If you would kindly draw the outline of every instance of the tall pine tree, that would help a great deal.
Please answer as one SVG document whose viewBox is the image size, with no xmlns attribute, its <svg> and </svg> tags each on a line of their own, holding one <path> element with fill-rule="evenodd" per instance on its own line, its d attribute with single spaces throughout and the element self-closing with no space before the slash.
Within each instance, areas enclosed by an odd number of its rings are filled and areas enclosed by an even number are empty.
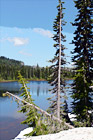
<svg viewBox="0 0 93 140">
<path fill-rule="evenodd" d="M 65 58 L 64 50 L 65 48 L 63 44 L 60 43 L 62 42 L 66 42 L 65 37 L 62 33 L 63 27 L 64 26 L 66 22 L 63 19 L 64 15 L 63 10 L 64 9 L 66 8 L 63 8 L 63 3 L 65 3 L 60 1 L 62 0 L 59 0 L 59 5 L 57 6 L 58 14 L 55 19 L 54 21 L 53 28 L 53 29 L 55 33 L 53 37 L 53 40 L 57 43 L 53 45 L 55 46 L 56 52 L 54 57 L 50 62 L 54 63 L 53 64 L 51 67 L 52 69 L 52 75 L 51 73 L 49 82 L 53 88 L 52 87 L 51 92 L 53 96 L 50 98 L 49 99 L 51 105 L 50 105 L 49 109 L 51 113 L 55 115 L 60 119 L 61 115 L 61 114 L 63 111 L 61 110 L 64 105 L 62 104 L 61 99 L 62 96 L 64 101 L 64 89 L 65 85 L 64 76 L 62 69 L 66 63 Z M 63 93 L 63 95 L 60 94 Z"/>
<path fill-rule="evenodd" d="M 78 12 L 77 18 L 75 20 L 74 24 L 72 24 L 72 25 L 77 27 L 74 33 L 75 36 L 72 42 L 75 46 L 73 53 L 74 54 L 73 59 L 72 59 L 75 64 L 75 69 L 76 73 L 75 78 L 73 85 L 73 90 L 72 97 L 74 100 L 72 103 L 73 110 L 74 112 L 77 116 L 77 120 L 82 122 L 86 126 L 91 126 L 92 122 L 91 113 L 88 112 L 93 109 L 93 103 L 92 98 L 93 92 L 91 88 L 90 88 L 93 78 L 92 80 L 93 72 L 93 46 L 92 41 L 93 43 L 92 34 L 92 3 L 93 5 L 92 0 L 76 0 L 75 3 L 75 7 L 77 8 Z"/>
</svg>

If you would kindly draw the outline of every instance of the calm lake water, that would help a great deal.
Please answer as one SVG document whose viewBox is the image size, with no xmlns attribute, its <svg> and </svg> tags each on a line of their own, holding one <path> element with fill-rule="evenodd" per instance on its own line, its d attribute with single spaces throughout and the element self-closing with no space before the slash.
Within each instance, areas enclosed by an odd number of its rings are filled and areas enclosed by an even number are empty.
<svg viewBox="0 0 93 140">
<path fill-rule="evenodd" d="M 21 85 L 17 82 L 9 82 L 7 83 L 0 83 L 0 140 L 10 140 L 19 134 L 20 131 L 27 127 L 27 126 L 19 123 L 23 120 L 24 120 L 24 114 L 20 113 L 18 113 L 19 108 L 18 107 L 17 103 L 14 101 L 12 101 L 12 98 L 4 97 L 2 97 L 2 93 L 8 91 L 19 96 L 21 94 L 20 89 Z M 36 101 L 34 101 L 36 105 L 37 105 L 41 108 L 45 110 L 49 107 L 49 102 L 48 104 L 47 98 L 51 96 L 48 90 L 51 88 L 47 81 L 30 81 L 28 84 L 29 89 L 30 87 L 30 92 L 32 96 L 32 98 Z M 71 90 L 70 88 L 69 89 L 66 93 L 67 93 L 68 100 L 67 100 L 69 109 L 71 112 L 71 108 L 70 104 L 72 99 L 71 98 L 69 94 Z M 72 82 L 72 80 L 68 80 L 70 81 L 67 81 L 68 86 L 70 87 L 70 85 Z"/>
</svg>

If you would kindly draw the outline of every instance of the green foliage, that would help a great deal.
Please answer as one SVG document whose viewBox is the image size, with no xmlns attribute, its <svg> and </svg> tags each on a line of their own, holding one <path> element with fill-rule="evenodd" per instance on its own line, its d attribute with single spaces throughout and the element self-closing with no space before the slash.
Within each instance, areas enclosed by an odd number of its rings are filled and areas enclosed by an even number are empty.
<svg viewBox="0 0 93 140">
<path fill-rule="evenodd" d="M 62 32 L 63 31 L 63 27 L 66 23 L 63 19 L 64 15 L 63 10 L 64 9 L 63 6 L 63 2 L 60 0 L 59 1 L 59 5 L 57 7 L 58 13 L 54 21 L 53 28 L 53 29 L 55 33 L 53 37 L 53 39 L 55 42 L 54 46 L 52 47 L 55 47 L 56 51 L 56 52 L 53 59 L 49 61 L 52 62 L 52 66 L 51 67 L 52 71 L 50 76 L 48 80 L 50 84 L 53 88 L 50 90 L 52 95 L 52 97 L 48 99 L 50 103 L 50 105 L 48 111 L 52 113 L 50 114 L 53 114 L 59 118 L 68 117 L 66 116 L 68 115 L 63 115 L 63 111 L 66 114 L 67 114 L 67 111 L 63 109 L 65 109 L 65 104 L 66 104 L 64 96 L 65 95 L 66 97 L 65 92 L 65 85 L 66 87 L 65 77 L 68 77 L 68 73 L 70 73 L 69 71 L 64 68 L 66 63 L 65 55 L 64 53 L 65 47 L 63 44 L 63 42 L 67 41 L 65 39 L 65 37 Z"/>
<path fill-rule="evenodd" d="M 72 59 L 72 60 L 75 64 L 75 76 L 73 86 L 72 97 L 74 100 L 72 103 L 73 111 L 76 115 L 77 116 L 77 120 L 81 122 L 80 125 L 82 124 L 84 126 L 91 126 L 92 124 L 92 113 L 89 113 L 89 111 L 93 110 L 93 101 L 92 97 L 93 93 L 92 89 L 90 88 L 93 78 L 92 80 L 93 70 L 93 54 L 92 37 L 92 1 L 90 0 L 76 0 L 75 2 L 75 6 L 78 10 L 78 14 L 74 24 L 71 25 L 78 27 L 77 28 L 75 32 L 74 31 L 75 36 L 72 42 L 75 46 L 74 51 L 72 52 L 74 55 Z"/>
<path fill-rule="evenodd" d="M 7 80 L 17 80 L 18 71 L 20 70 L 21 75 L 27 79 L 32 80 L 48 80 L 48 78 L 51 73 L 52 69 L 50 69 L 50 68 L 46 66 L 47 67 L 39 67 L 38 63 L 37 66 L 28 66 L 24 65 L 24 63 L 23 62 L 12 59 L 8 59 L 8 58 L 2 56 L 1 58 L 0 56 L 0 81 Z M 67 78 L 71 78 L 73 77 L 73 73 L 69 68 L 66 72 L 65 70 L 65 75 Z"/>
<path fill-rule="evenodd" d="M 22 102 L 21 106 L 21 110 L 18 112 L 22 112 L 26 114 L 26 118 L 23 122 L 22 120 L 22 124 L 26 124 L 30 127 L 33 127 L 33 131 L 30 133 L 26 135 L 30 136 L 33 135 L 35 136 L 43 134 L 47 134 L 48 132 L 47 126 L 46 125 L 42 123 L 42 115 L 38 113 L 36 109 L 30 106 L 30 108 L 26 103 Z M 27 83 L 20 73 L 21 72 L 18 72 L 18 76 L 20 84 L 22 84 L 21 91 L 22 89 L 22 94 L 19 96 L 22 96 L 25 101 L 27 101 L 27 102 L 35 105 L 32 98 L 30 94 L 30 92 L 28 92 L 28 88 L 29 89 L 26 84 L 27 84 Z"/>
<path fill-rule="evenodd" d="M 34 129 L 31 133 L 24 135 L 27 136 L 32 136 L 45 135 L 49 133 L 47 129 L 46 125 L 44 125 L 41 121 L 40 124 L 37 124 L 36 122 L 36 127 Z"/>
<path fill-rule="evenodd" d="M 24 77 L 27 79 L 32 80 L 45 79 L 46 81 L 50 73 L 49 67 L 39 67 L 38 63 L 37 66 L 28 66 L 24 65 L 24 64 L 23 62 L 12 59 L 11 59 L 1 56 L 0 59 L 0 78 L 1 82 L 3 80 L 17 80 L 17 76 L 19 69 L 20 71 L 20 72 L 23 76 Z"/>
<path fill-rule="evenodd" d="M 75 127 L 87 127 L 85 126 L 90 127 L 91 126 L 90 122 L 90 118 L 86 121 L 82 121 L 84 122 L 78 121 L 74 121 L 73 123 Z M 91 119 L 92 121 L 92 117 L 91 115 Z"/>
<path fill-rule="evenodd" d="M 4 64 L 7 65 L 5 64 L 10 65 L 16 66 L 19 65 L 21 66 L 25 64 L 21 61 L 19 61 L 12 59 L 7 58 L 3 56 L 1 56 L 0 59 L 0 65 Z"/>
<path fill-rule="evenodd" d="M 30 106 L 27 104 L 23 102 L 22 102 L 21 106 L 21 110 L 18 112 L 22 112 L 25 113 L 26 118 L 25 119 L 25 120 L 20 123 L 25 124 L 26 124 L 30 127 L 33 127 L 33 131 L 28 134 L 25 135 L 27 136 L 31 136 L 46 135 L 44 134 L 59 132 L 60 130 L 67 129 L 67 128 L 64 124 L 64 122 L 59 124 L 60 123 L 51 118 L 49 118 L 45 115 L 44 114 L 40 114 L 35 108 Z M 29 88 L 28 88 L 26 84 L 27 84 L 27 83 L 20 73 L 21 72 L 18 72 L 18 76 L 20 84 L 22 84 L 21 91 L 22 89 L 22 93 L 23 94 L 19 95 L 23 97 L 23 100 L 27 101 L 27 102 L 36 106 L 34 103 L 32 98 L 29 92 L 28 91 Z"/>
</svg>

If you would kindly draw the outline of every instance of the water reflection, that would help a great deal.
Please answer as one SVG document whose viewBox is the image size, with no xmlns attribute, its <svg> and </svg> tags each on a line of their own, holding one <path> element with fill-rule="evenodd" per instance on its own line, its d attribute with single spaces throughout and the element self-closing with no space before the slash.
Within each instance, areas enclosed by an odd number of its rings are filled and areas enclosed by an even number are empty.
<svg viewBox="0 0 93 140">
<path fill-rule="evenodd" d="M 37 96 L 39 96 L 40 88 L 40 86 L 38 86 L 37 89 Z"/>
<path fill-rule="evenodd" d="M 31 94 L 33 99 L 34 99 L 36 104 L 42 108 L 45 109 L 47 108 L 43 107 L 47 105 L 48 108 L 49 104 L 47 100 L 46 99 L 50 96 L 52 95 L 48 94 L 49 93 L 49 89 L 51 88 L 47 81 L 30 81 L 27 85 L 30 89 L 29 90 L 30 94 Z M 8 91 L 14 94 L 20 95 L 22 91 L 20 91 L 21 86 L 22 85 L 17 82 L 10 82 L 6 83 L 0 83 L 0 101 L 1 99 L 1 98 L 5 99 L 9 97 L 2 97 L 2 92 L 3 93 L 6 93 L 4 92 Z M 72 99 L 71 99 L 69 94 L 71 89 L 68 88 L 68 92 L 67 90 L 66 94 L 68 98 L 68 102 L 67 100 L 69 107 L 70 109 L 71 107 L 71 105 L 70 104 Z M 70 87 L 69 83 L 70 84 L 73 82 L 70 80 L 66 82 L 69 84 L 66 86 Z M 44 101 L 44 104 L 41 103 Z"/>
<path fill-rule="evenodd" d="M 43 94 L 48 94 L 49 86 L 48 82 L 46 81 L 31 81 L 28 85 L 28 86 L 30 89 L 31 96 L 32 95 L 37 95 L 37 97 L 41 96 L 42 94 L 45 95 Z"/>
<path fill-rule="evenodd" d="M 10 140 L 17 136 L 21 130 L 25 129 L 26 127 L 27 129 L 27 125 L 21 125 L 20 122 L 21 122 L 25 119 L 24 118 L 16 119 L 17 118 L 5 117 L 0 117 L 0 140 Z"/>
<path fill-rule="evenodd" d="M 18 82 L 4 82 L 0 83 L 0 90 L 9 91 L 19 91 L 19 90 L 21 86 Z"/>
<path fill-rule="evenodd" d="M 33 93 L 33 95 L 37 95 L 38 97 L 43 93 L 44 94 L 48 94 L 49 85 L 48 84 L 46 81 L 30 81 L 27 85 L 30 89 L 29 90 L 32 96 Z M 0 83 L 0 97 L 2 97 L 2 93 L 6 93 L 4 92 L 8 91 L 15 94 L 20 94 L 20 92 L 21 84 L 20 84 L 17 82 L 9 82 L 5 83 Z"/>
<path fill-rule="evenodd" d="M 20 94 L 20 89 L 21 85 L 17 82 L 5 82 L 3 83 L 4 82 L 0 83 L 0 97 L 2 97 L 2 94 L 6 92 L 7 91 L 8 91 L 14 94 Z M 6 98 L 8 97 L 4 97 L 2 98 Z"/>
<path fill-rule="evenodd" d="M 19 121 L 19 119 L 24 117 L 24 115 L 20 113 L 16 112 L 20 109 L 17 108 L 17 104 L 14 100 L 11 104 L 11 98 L 6 97 L 2 97 L 2 93 L 6 92 L 7 91 L 11 92 L 12 93 L 17 94 L 19 96 L 21 94 L 20 89 L 21 85 L 17 82 L 10 82 L 6 83 L 0 83 L 0 121 L 1 121 L 0 123 L 0 127 L 1 129 L 1 123 L 3 124 L 2 125 L 6 127 L 3 128 L 7 128 L 8 133 L 9 131 L 7 127 L 7 124 L 5 126 L 4 123 L 2 122 L 5 122 L 7 119 L 8 117 L 8 120 L 12 118 L 12 120 L 18 119 Z M 31 81 L 26 85 L 30 88 L 29 91 L 32 96 L 32 99 L 34 99 L 35 104 L 41 108 L 45 110 L 49 107 L 49 103 L 47 99 L 47 98 L 51 96 L 49 93 L 48 95 L 49 91 L 47 91 L 51 88 L 47 81 Z M 67 92 L 68 100 L 67 99 L 69 109 L 70 111 L 71 105 L 70 107 L 71 101 L 72 99 L 70 98 L 69 91 Z M 0 140 L 10 140 L 9 137 L 9 135 L 6 135 L 5 139 L 4 138 L 0 139 Z M 71 79 L 70 81 L 67 81 L 68 84 L 72 83 Z M 14 127 L 15 126 L 11 127 L 11 130 L 15 131 L 17 131 L 13 129 Z M 19 129 L 17 126 L 16 129 Z M 2 135 L 5 133 L 1 134 Z M 11 137 L 11 134 L 10 135 Z"/>
<path fill-rule="evenodd" d="M 12 109 L 11 106 L 11 99 L 10 99 L 7 97 L 3 97 L 2 94 L 6 92 L 7 91 L 8 91 L 19 96 L 20 95 L 22 91 L 20 91 L 20 89 L 21 85 L 17 82 L 9 82 L 5 83 L 0 83 L 0 116 L 8 116 L 8 115 L 12 117 L 18 116 L 17 115 L 13 115 L 16 113 L 13 111 L 17 110 L 17 106 L 15 102 L 16 101 L 13 101 L 12 105 Z M 32 96 L 33 101 L 34 99 L 35 104 L 42 108 L 42 109 L 46 109 L 48 106 L 48 101 L 46 100 L 49 96 L 48 92 L 49 86 L 48 82 L 44 81 L 31 81 L 26 85 L 30 88 L 29 91 Z"/>
</svg>

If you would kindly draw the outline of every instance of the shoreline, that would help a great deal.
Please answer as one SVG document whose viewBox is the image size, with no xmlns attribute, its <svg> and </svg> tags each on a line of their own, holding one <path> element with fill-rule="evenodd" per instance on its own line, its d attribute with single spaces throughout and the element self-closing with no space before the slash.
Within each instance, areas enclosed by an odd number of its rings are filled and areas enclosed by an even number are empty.
<svg viewBox="0 0 93 140">
<path fill-rule="evenodd" d="M 0 83 L 4 83 L 13 82 L 18 82 L 18 80 L 1 80 Z M 46 81 L 48 80 L 42 79 L 25 79 L 28 81 Z"/>
<path fill-rule="evenodd" d="M 13 82 L 18 82 L 18 80 L 0 80 L 0 83 L 4 83 Z M 28 81 L 47 81 L 49 80 L 43 79 L 25 79 Z M 65 80 L 67 81 L 68 80 L 73 80 L 73 78 L 66 78 Z"/>
</svg>

